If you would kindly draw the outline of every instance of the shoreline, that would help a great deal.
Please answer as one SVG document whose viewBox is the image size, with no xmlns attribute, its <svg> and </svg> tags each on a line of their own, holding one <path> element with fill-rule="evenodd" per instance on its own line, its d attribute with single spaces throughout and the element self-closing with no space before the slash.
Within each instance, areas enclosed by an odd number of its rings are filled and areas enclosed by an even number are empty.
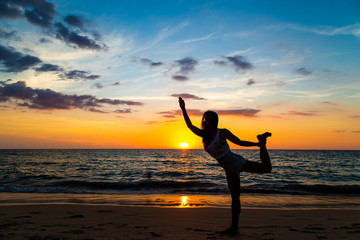
<svg viewBox="0 0 360 240">
<path fill-rule="evenodd" d="M 207 207 L 214 208 L 230 208 L 231 204 L 231 199 L 229 194 L 225 195 L 187 194 L 146 194 L 142 193 L 136 194 L 131 193 L 127 194 L 81 194 L 59 193 L 12 193 L 0 192 L 0 206 L 25 205 L 68 204 L 91 205 L 118 206 L 131 206 L 148 207 L 171 208 L 203 208 Z M 290 210 L 323 209 L 342 209 L 347 210 L 349 209 L 360 210 L 360 200 L 358 196 L 315 196 L 311 195 L 305 196 L 294 195 L 260 194 L 242 194 L 240 198 L 243 209 L 286 209 Z"/>
<path fill-rule="evenodd" d="M 236 235 L 224 235 L 217 232 L 225 229 L 230 222 L 230 209 L 226 208 L 203 207 L 199 208 L 171 208 L 96 205 L 68 204 L 53 204 L 0 206 L 0 222 L 1 236 L 5 239 L 126 239 L 134 240 L 139 239 L 230 239 L 302 239 L 360 239 L 360 210 L 328 209 L 309 210 L 263 209 L 243 209 L 240 218 L 239 228 L 240 233 Z"/>
</svg>

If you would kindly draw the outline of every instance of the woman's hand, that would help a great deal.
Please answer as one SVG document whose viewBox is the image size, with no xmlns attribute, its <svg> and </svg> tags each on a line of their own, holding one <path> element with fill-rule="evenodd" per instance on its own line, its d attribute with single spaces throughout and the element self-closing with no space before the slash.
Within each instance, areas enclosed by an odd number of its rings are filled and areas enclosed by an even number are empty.
<svg viewBox="0 0 360 240">
<path fill-rule="evenodd" d="M 179 105 L 182 110 L 186 109 L 185 108 L 185 104 L 184 100 L 180 97 L 179 98 Z"/>
<path fill-rule="evenodd" d="M 187 113 L 185 108 L 185 104 L 184 100 L 180 97 L 179 98 L 179 105 L 182 110 L 183 116 L 187 126 L 193 133 L 200 137 L 202 137 L 202 130 L 192 125 L 191 121 Z"/>
</svg>

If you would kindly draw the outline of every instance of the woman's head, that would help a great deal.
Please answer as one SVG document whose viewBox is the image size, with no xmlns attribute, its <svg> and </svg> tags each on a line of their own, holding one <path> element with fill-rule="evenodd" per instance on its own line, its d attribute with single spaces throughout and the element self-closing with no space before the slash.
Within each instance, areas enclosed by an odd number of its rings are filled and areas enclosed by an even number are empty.
<svg viewBox="0 0 360 240">
<path fill-rule="evenodd" d="M 211 138 L 211 133 L 210 129 L 217 129 L 218 123 L 218 116 L 216 112 L 210 111 L 206 111 L 203 115 L 202 121 L 201 125 L 202 125 L 203 132 L 202 133 L 204 148 L 206 149 L 210 142 L 212 137 Z"/>
<path fill-rule="evenodd" d="M 218 124 L 218 116 L 216 112 L 212 111 L 208 110 L 210 111 L 206 111 L 203 115 L 202 122 L 201 124 L 203 129 L 216 128 L 217 128 Z"/>
</svg>

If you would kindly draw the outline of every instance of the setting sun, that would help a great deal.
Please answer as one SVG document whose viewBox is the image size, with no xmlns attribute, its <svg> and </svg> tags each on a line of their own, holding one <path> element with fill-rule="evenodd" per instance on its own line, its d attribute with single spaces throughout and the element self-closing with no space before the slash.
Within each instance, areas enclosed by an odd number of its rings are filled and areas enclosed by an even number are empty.
<svg viewBox="0 0 360 240">
<path fill-rule="evenodd" d="M 189 204 L 189 197 L 187 196 L 181 196 L 181 201 L 179 207 L 182 208 L 191 206 Z"/>
<path fill-rule="evenodd" d="M 181 143 L 178 145 L 182 148 L 188 148 L 189 144 L 187 143 Z"/>
</svg>

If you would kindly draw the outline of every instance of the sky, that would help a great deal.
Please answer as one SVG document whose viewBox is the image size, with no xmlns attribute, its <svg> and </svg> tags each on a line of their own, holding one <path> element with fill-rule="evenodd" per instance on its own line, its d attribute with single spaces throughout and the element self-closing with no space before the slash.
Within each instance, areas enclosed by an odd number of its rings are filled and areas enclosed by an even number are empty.
<svg viewBox="0 0 360 240">
<path fill-rule="evenodd" d="M 203 111 L 212 110 L 219 114 L 219 127 L 228 129 L 242 140 L 256 142 L 256 135 L 266 131 L 273 132 L 267 146 L 272 149 L 360 149 L 360 2 L 355 0 L 329 1 L 253 1 L 247 0 L 227 1 L 153 0 L 114 1 L 24 0 L 0 0 L 0 148 L 153 148 L 157 149 L 180 148 L 179 143 L 188 143 L 189 148 L 202 148 L 201 139 L 186 128 L 178 103 L 178 97 L 184 98 L 192 123 L 199 128 Z M 232 144 L 232 148 L 240 148 Z"/>
</svg>

